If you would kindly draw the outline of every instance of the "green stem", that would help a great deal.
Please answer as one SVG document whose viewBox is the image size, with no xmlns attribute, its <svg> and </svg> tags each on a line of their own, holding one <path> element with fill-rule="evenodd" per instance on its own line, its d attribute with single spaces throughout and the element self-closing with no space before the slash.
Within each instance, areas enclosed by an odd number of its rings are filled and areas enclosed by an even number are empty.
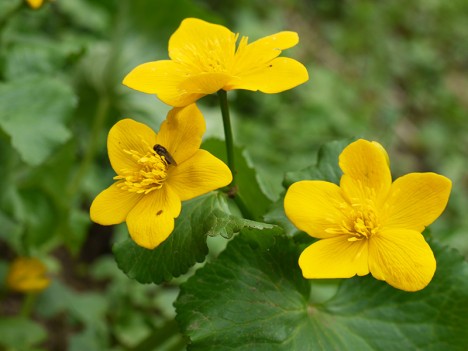
<svg viewBox="0 0 468 351">
<path fill-rule="evenodd" d="M 227 151 L 227 156 L 228 166 L 231 171 L 233 179 L 230 185 L 232 189 L 235 189 L 236 185 L 237 176 L 235 167 L 234 152 L 234 147 L 230 117 L 228 105 L 227 100 L 227 92 L 224 90 L 219 90 L 217 94 L 219 99 L 222 116 L 224 129 L 225 139 Z"/>
<path fill-rule="evenodd" d="M 227 99 L 227 92 L 224 90 L 219 90 L 217 94 L 219 99 L 223 122 L 227 155 L 227 161 L 233 177 L 228 193 L 231 198 L 233 198 L 242 214 L 244 218 L 249 219 L 254 219 L 252 214 L 238 193 L 237 177 L 237 173 L 235 164 L 234 147 L 230 117 Z"/>
<path fill-rule="evenodd" d="M 235 202 L 242 214 L 245 219 L 254 220 L 258 220 L 258 219 L 254 217 L 254 216 L 245 203 L 239 195 L 234 196 L 234 200 Z"/>
<path fill-rule="evenodd" d="M 137 345 L 130 349 L 130 351 L 138 351 L 159 350 L 158 346 L 161 346 L 171 338 L 179 333 L 179 329 L 177 324 L 175 320 L 170 320 L 164 325 L 160 328 L 153 331 L 148 337 L 143 340 Z"/>
<path fill-rule="evenodd" d="M 26 318 L 30 316 L 37 297 L 37 293 L 30 292 L 25 295 L 24 298 L 20 313 L 21 316 Z"/>
<path fill-rule="evenodd" d="M 94 159 L 95 155 L 99 142 L 100 133 L 104 126 L 105 122 L 108 112 L 110 104 L 108 96 L 101 96 L 98 102 L 90 139 L 86 153 L 82 162 L 81 163 L 79 168 L 68 189 L 68 193 L 71 199 L 76 194 L 80 187 L 84 177 L 87 173 Z"/>
</svg>

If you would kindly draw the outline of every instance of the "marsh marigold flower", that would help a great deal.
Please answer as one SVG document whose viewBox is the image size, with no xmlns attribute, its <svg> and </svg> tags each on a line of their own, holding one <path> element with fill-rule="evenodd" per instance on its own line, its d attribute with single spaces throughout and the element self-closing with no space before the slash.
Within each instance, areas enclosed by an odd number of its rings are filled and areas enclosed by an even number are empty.
<svg viewBox="0 0 468 351">
<path fill-rule="evenodd" d="M 177 218 L 181 210 L 181 201 L 188 200 L 229 184 L 233 178 L 229 168 L 221 161 L 208 152 L 200 149 L 201 140 L 206 128 L 204 119 L 197 106 L 193 104 L 182 108 L 175 108 L 170 111 L 157 134 L 147 126 L 130 119 L 121 120 L 112 127 L 109 133 L 107 144 L 109 157 L 112 167 L 117 174 L 114 178 L 116 182 L 97 196 L 91 205 L 90 212 L 91 219 L 95 222 L 104 225 L 112 225 L 126 221 L 130 235 L 137 244 L 148 249 L 153 249 L 166 239 L 174 229 L 174 218 Z"/>
<path fill-rule="evenodd" d="M 12 290 L 25 293 L 32 292 L 38 292 L 43 290 L 49 286 L 50 280 L 47 275 L 47 270 L 44 264 L 38 258 L 23 257 L 19 257 L 12 262 L 9 268 L 6 280 L 7 286 Z"/>
<path fill-rule="evenodd" d="M 431 249 L 421 232 L 443 212 L 447 204 L 451 188 L 451 181 L 445 177 L 434 173 L 410 173 L 399 178 L 392 182 L 387 153 L 379 143 L 359 140 L 345 147 L 339 158 L 339 165 L 343 172 L 339 186 L 329 182 L 314 180 L 300 181 L 291 185 L 287 192 L 284 202 L 287 217 L 300 229 L 319 240 L 304 250 L 300 256 L 299 262 L 304 278 L 348 278 L 357 275 L 362 276 L 370 273 L 377 279 L 385 281 L 396 288 L 408 291 L 416 291 L 424 288 L 431 280 L 436 270 L 436 262 Z"/>
<path fill-rule="evenodd" d="M 242 37 L 237 47 L 238 35 L 223 26 L 206 22 L 199 19 L 189 18 L 182 21 L 181 25 L 171 37 L 169 41 L 169 54 L 170 60 L 163 60 L 145 63 L 138 66 L 125 77 L 123 84 L 136 90 L 151 94 L 156 94 L 160 100 L 172 106 L 184 106 L 194 102 L 203 96 L 214 93 L 222 89 L 227 91 L 235 89 L 242 89 L 267 93 L 278 93 L 292 88 L 307 81 L 308 75 L 306 68 L 296 60 L 284 57 L 278 57 L 284 49 L 295 46 L 299 41 L 297 33 L 288 31 L 280 32 L 263 38 L 248 44 L 248 37 Z"/>
</svg>

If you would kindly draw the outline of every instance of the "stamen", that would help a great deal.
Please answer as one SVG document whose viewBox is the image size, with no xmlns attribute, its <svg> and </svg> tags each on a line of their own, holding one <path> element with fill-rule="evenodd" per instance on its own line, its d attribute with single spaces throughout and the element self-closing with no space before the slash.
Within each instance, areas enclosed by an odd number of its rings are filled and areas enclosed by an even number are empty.
<svg viewBox="0 0 468 351">
<path fill-rule="evenodd" d="M 330 234 L 340 235 L 344 234 L 349 236 L 347 240 L 353 242 L 368 239 L 379 231 L 379 221 L 375 211 L 376 207 L 372 195 L 376 195 L 374 189 L 363 188 L 362 191 L 370 196 L 363 199 L 353 199 L 352 203 L 339 204 L 338 208 L 343 212 L 345 219 L 340 223 L 334 223 L 328 228 L 325 231 Z"/>
<path fill-rule="evenodd" d="M 167 177 L 167 173 L 168 161 L 161 156 L 157 154 L 148 146 L 148 152 L 143 155 L 139 152 L 135 150 L 122 150 L 127 154 L 135 161 L 137 167 L 130 169 L 121 169 L 118 175 L 113 178 L 116 180 L 120 180 L 120 182 L 116 185 L 123 190 L 125 190 L 139 194 L 147 194 L 162 187 Z"/>
</svg>

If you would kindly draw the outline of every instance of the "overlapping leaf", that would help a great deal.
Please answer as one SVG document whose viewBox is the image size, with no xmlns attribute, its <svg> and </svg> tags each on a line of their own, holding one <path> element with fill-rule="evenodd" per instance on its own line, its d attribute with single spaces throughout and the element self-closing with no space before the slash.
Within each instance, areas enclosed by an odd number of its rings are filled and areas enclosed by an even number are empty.
<svg viewBox="0 0 468 351">
<path fill-rule="evenodd" d="M 416 293 L 402 292 L 369 276 L 344 280 L 335 297 L 322 304 L 309 304 L 310 285 L 308 281 L 302 278 L 297 262 L 298 252 L 290 240 L 284 237 L 275 237 L 270 246 L 260 250 L 251 244 L 252 239 L 240 236 L 233 240 L 215 262 L 207 264 L 184 284 L 176 304 L 178 320 L 183 332 L 190 338 L 189 350 L 288 350 L 362 350 L 465 350 L 468 343 L 468 335 L 465 330 L 468 322 L 468 265 L 458 253 L 436 243 L 431 243 L 439 264 L 434 279 L 426 289 Z"/>
<path fill-rule="evenodd" d="M 245 150 L 235 146 L 234 152 L 237 175 L 237 196 L 241 198 L 243 202 L 248 209 L 252 218 L 259 219 L 264 215 L 271 203 L 271 200 L 266 196 L 261 187 L 255 169 L 251 167 L 245 155 Z M 203 143 L 202 148 L 207 150 L 225 162 L 227 162 L 226 147 L 225 142 L 217 139 L 209 139 Z"/>
<path fill-rule="evenodd" d="M 217 192 L 213 192 L 204 196 L 185 202 L 180 215 L 176 220 L 174 230 L 167 240 L 153 250 L 149 250 L 136 245 L 130 238 L 115 245 L 113 249 L 118 266 L 123 271 L 130 277 L 142 283 L 162 283 L 187 272 L 188 269 L 196 263 L 204 260 L 208 252 L 206 241 L 207 236 L 221 235 L 228 238 L 247 226 L 256 229 L 274 229 L 273 225 L 246 220 L 232 215 L 228 207 L 226 196 Z"/>
</svg>

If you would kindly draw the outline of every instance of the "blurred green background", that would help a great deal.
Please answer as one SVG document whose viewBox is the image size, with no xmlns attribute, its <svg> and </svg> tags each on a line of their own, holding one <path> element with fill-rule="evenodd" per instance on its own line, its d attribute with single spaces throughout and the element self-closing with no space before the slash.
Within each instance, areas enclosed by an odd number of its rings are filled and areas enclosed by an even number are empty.
<svg viewBox="0 0 468 351">
<path fill-rule="evenodd" d="M 468 204 L 468 1 L 416 0 L 401 2 L 318 0 L 193 1 L 187 0 L 55 0 L 36 10 L 29 9 L 21 0 L 1 0 L 0 5 L 0 231 L 0 278 L 4 278 L 10 261 L 17 255 L 34 255 L 42 258 L 51 270 L 53 284 L 39 296 L 31 318 L 10 319 L 21 310 L 23 296 L 2 289 L 0 308 L 0 348 L 19 350 L 150 350 L 155 338 L 163 341 L 158 349 L 183 349 L 184 341 L 177 335 L 167 340 L 152 331 L 174 329 L 172 301 L 177 297 L 179 278 L 162 286 L 145 286 L 128 279 L 116 266 L 111 253 L 111 243 L 126 235 L 125 225 L 105 228 L 89 223 L 88 210 L 93 198 L 112 182 L 113 172 L 107 159 L 106 144 L 107 132 L 116 121 L 127 116 L 146 123 L 156 130 L 170 108 L 153 97 L 121 86 L 122 78 L 139 63 L 167 58 L 167 41 L 184 17 L 195 17 L 221 24 L 253 40 L 283 30 L 299 32 L 300 44 L 282 54 L 300 60 L 308 69 L 311 80 L 293 90 L 273 95 L 240 91 L 229 92 L 236 143 L 245 147 L 267 194 L 274 200 L 280 197 L 284 172 L 301 169 L 314 163 L 319 145 L 337 139 L 361 137 L 381 142 L 389 152 L 394 177 L 411 172 L 433 171 L 453 179 L 453 188 L 447 211 L 429 230 L 434 238 L 459 250 L 468 258 L 468 218 L 465 214 Z M 215 96 L 209 96 L 198 102 L 207 122 L 207 137 L 223 137 L 222 122 Z M 214 250 L 223 244 L 213 242 Z"/>
</svg>

